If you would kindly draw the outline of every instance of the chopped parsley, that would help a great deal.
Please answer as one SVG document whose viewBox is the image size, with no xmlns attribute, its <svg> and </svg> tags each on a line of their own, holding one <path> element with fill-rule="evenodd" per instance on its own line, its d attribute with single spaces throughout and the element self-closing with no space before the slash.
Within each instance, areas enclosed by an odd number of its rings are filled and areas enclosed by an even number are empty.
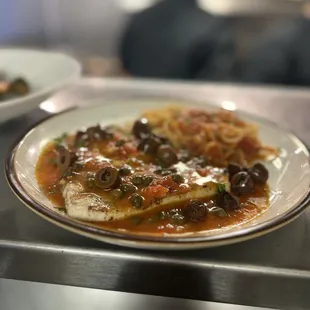
<svg viewBox="0 0 310 310">
<path fill-rule="evenodd" d="M 58 165 L 58 163 L 57 158 L 53 157 L 49 159 L 49 164 L 55 167 L 59 166 Z"/>
<path fill-rule="evenodd" d="M 115 144 L 116 147 L 120 147 L 124 145 L 125 144 L 125 140 L 119 139 L 121 140 L 117 140 Z"/>
<path fill-rule="evenodd" d="M 51 187 L 50 187 L 48 191 L 48 194 L 53 195 L 51 194 L 56 194 L 58 191 L 57 187 L 55 186 Z"/>
<path fill-rule="evenodd" d="M 219 183 L 217 189 L 218 193 L 224 193 L 226 190 L 225 184 Z"/>
<path fill-rule="evenodd" d="M 63 143 L 67 136 L 67 133 L 63 133 L 62 135 L 54 139 L 55 144 L 59 145 Z"/>
<path fill-rule="evenodd" d="M 76 143 L 76 145 L 75 145 L 77 148 L 81 148 L 85 146 L 86 141 L 83 139 L 79 139 Z"/>
<path fill-rule="evenodd" d="M 189 118 L 185 118 L 184 121 L 186 125 L 190 125 L 192 122 L 193 121 Z"/>
</svg>

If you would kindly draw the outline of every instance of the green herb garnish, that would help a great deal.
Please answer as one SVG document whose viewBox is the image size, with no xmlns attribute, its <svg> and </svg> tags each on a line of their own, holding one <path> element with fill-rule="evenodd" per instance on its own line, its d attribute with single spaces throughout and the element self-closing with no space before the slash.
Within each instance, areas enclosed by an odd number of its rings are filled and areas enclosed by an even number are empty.
<svg viewBox="0 0 310 310">
<path fill-rule="evenodd" d="M 48 194 L 53 194 L 57 193 L 57 188 L 55 187 L 50 189 L 49 188 Z"/>
<path fill-rule="evenodd" d="M 58 165 L 58 163 L 57 158 L 53 157 L 49 159 L 49 164 L 53 166 L 53 167 L 57 167 Z"/>
<path fill-rule="evenodd" d="M 115 145 L 116 147 L 120 147 L 124 145 L 125 144 L 125 140 L 119 139 L 121 140 L 116 141 Z"/>
<path fill-rule="evenodd" d="M 225 184 L 219 183 L 217 189 L 218 193 L 224 193 L 226 190 Z"/>
<path fill-rule="evenodd" d="M 185 118 L 184 121 L 186 125 L 190 125 L 192 122 L 193 121 L 189 118 Z"/>
<path fill-rule="evenodd" d="M 67 136 L 67 133 L 63 133 L 62 135 L 54 139 L 55 144 L 59 145 L 63 143 Z"/>
<path fill-rule="evenodd" d="M 76 142 L 75 146 L 78 148 L 84 147 L 85 145 L 85 143 L 86 141 L 82 139 L 80 139 Z"/>
</svg>

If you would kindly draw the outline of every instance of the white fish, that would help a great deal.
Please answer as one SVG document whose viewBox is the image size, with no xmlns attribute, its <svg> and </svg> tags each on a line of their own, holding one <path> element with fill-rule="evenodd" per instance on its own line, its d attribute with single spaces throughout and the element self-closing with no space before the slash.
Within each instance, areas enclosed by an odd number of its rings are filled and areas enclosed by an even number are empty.
<svg viewBox="0 0 310 310">
<path fill-rule="evenodd" d="M 63 190 L 63 195 L 65 202 L 65 206 L 68 216 L 72 218 L 85 221 L 102 222 L 124 219 L 131 216 L 140 214 L 155 208 L 160 208 L 166 205 L 190 200 L 191 199 L 199 199 L 213 197 L 217 192 L 217 183 L 211 181 L 199 186 L 194 186 L 191 191 L 183 194 L 171 194 L 163 198 L 157 200 L 148 207 L 139 209 L 132 207 L 118 207 L 113 200 L 107 200 L 93 193 L 85 193 L 82 185 L 77 182 L 70 182 L 64 185 Z"/>
</svg>

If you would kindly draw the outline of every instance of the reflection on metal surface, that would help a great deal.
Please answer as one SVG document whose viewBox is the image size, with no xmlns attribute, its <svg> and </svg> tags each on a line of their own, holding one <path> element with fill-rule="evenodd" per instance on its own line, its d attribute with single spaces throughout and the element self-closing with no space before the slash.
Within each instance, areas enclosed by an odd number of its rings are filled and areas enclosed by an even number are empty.
<svg viewBox="0 0 310 310">
<path fill-rule="evenodd" d="M 308 1 L 298 0 L 297 1 L 291 0 L 215 0 L 197 0 L 197 3 L 200 8 L 210 13 L 224 15 L 289 15 L 301 15 L 304 9 L 305 3 Z"/>
<path fill-rule="evenodd" d="M 157 0 L 133 0 L 135 1 L 129 0 L 118 0 L 120 7 L 126 11 L 131 12 L 137 12 L 147 8 L 159 1 Z"/>
<path fill-rule="evenodd" d="M 90 289 L 46 284 L 0 279 L 0 290 L 1 310 L 53 310 L 58 309 L 71 310 L 95 310 L 99 309 L 110 310 L 170 310 L 174 309 L 181 310 L 258 310 L 262 308 L 216 303 L 182 299 L 133 294 L 94 289 Z"/>
<path fill-rule="evenodd" d="M 309 292 L 310 270 L 309 262 L 310 252 L 310 235 L 308 231 L 310 220 L 309 211 L 289 225 L 273 233 L 247 242 L 229 246 L 196 251 L 172 252 L 153 252 L 116 247 L 84 238 L 70 233 L 43 220 L 31 212 L 18 201 L 8 187 L 2 173 L 0 179 L 0 262 L 0 277 L 5 278 L 97 288 L 118 291 L 232 303 L 290 309 L 310 309 Z M 120 100 L 139 98 L 163 98 L 214 102 L 220 105 L 224 101 L 231 101 L 239 108 L 270 119 L 291 128 L 306 143 L 310 144 L 310 124 L 307 118 L 310 113 L 309 91 L 294 89 L 247 87 L 232 85 L 156 82 L 148 82 L 140 80 L 127 80 L 90 79 L 79 81 L 77 85 L 51 98 L 56 112 L 100 98 L 106 101 L 115 99 Z M 35 110 L 26 116 L 0 125 L 0 162 L 3 162 L 9 148 L 17 138 L 31 125 L 45 117 L 47 113 L 41 110 Z M 100 309 L 107 304 L 101 302 Z M 57 298 L 45 298 L 45 300 L 53 300 Z M 114 297 L 115 301 L 121 297 Z"/>
</svg>

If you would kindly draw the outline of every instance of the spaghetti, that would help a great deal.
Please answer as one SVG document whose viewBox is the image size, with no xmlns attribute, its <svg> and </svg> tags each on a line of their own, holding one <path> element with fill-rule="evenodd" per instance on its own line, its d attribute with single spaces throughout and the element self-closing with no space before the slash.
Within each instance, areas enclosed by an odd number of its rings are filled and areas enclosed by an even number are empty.
<svg viewBox="0 0 310 310">
<path fill-rule="evenodd" d="M 168 138 L 174 146 L 179 149 L 183 148 L 188 150 L 194 155 L 204 155 L 208 160 L 210 164 L 217 166 L 225 166 L 231 162 L 237 163 L 244 166 L 248 166 L 252 161 L 263 159 L 276 154 L 275 149 L 262 145 L 258 138 L 256 125 L 247 123 L 239 119 L 234 113 L 223 110 L 216 112 L 208 112 L 203 110 L 191 109 L 186 109 L 176 106 L 156 110 L 148 111 L 143 114 L 143 117 L 147 118 L 155 132 Z"/>
</svg>

